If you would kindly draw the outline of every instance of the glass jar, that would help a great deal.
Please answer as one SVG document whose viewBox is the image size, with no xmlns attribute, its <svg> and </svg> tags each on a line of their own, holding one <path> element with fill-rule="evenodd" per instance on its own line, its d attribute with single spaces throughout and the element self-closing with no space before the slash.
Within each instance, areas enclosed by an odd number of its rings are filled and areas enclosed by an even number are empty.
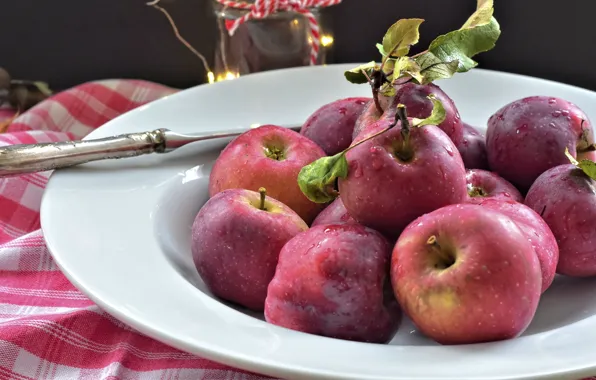
<svg viewBox="0 0 596 380">
<path fill-rule="evenodd" d="M 209 78 L 209 82 L 235 78 L 242 75 L 270 70 L 310 65 L 311 58 L 311 35 L 308 21 L 303 15 L 292 12 L 279 12 L 262 19 L 252 19 L 240 25 L 232 37 L 226 28 L 226 22 L 232 22 L 246 14 L 248 10 L 225 7 L 215 0 L 211 0 L 215 14 L 218 29 L 213 72 Z M 321 38 L 319 51 L 316 64 L 325 64 L 334 38 L 329 33 L 323 14 L 325 9 L 316 8 L 311 10 L 319 25 Z M 247 0 L 246 3 L 254 3 L 254 0 Z"/>
</svg>

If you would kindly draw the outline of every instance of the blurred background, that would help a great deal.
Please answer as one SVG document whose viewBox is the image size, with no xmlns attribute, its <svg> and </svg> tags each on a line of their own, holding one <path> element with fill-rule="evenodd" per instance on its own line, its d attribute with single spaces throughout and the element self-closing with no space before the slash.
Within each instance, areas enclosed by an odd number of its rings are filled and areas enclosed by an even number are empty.
<svg viewBox="0 0 596 380">
<path fill-rule="evenodd" d="M 24 0 L 12 1 L 2 0 L 0 7 L 0 66 L 6 68 L 13 77 L 48 82 L 54 90 L 64 89 L 86 81 L 109 78 L 132 78 L 148 80 L 179 88 L 184 88 L 203 83 L 209 78 L 199 59 L 176 39 L 168 22 L 162 13 L 140 0 L 58 0 L 52 1 Z M 477 57 L 480 67 L 536 76 L 596 90 L 596 72 L 593 68 L 596 56 L 593 44 L 595 35 L 593 17 L 596 12 L 596 0 L 495 0 L 496 16 L 502 27 L 502 35 L 495 49 Z M 327 63 L 363 62 L 378 58 L 375 43 L 380 41 L 388 26 L 400 18 L 417 17 L 427 19 L 421 29 L 422 38 L 419 46 L 424 47 L 436 36 L 460 27 L 476 7 L 475 0 L 344 0 L 342 4 L 324 10 L 326 33 L 333 37 L 328 47 Z M 218 32 L 211 0 L 162 0 L 160 5 L 169 11 L 181 34 L 213 64 Z"/>
</svg>

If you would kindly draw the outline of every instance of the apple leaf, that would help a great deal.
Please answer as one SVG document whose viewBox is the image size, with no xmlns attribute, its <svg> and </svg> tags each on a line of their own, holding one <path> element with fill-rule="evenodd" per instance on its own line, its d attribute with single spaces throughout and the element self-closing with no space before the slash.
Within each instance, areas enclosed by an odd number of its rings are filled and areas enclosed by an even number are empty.
<svg viewBox="0 0 596 380">
<path fill-rule="evenodd" d="M 368 78 L 371 78 L 373 71 L 377 70 L 381 67 L 375 63 L 377 62 L 372 61 L 368 63 L 357 67 L 344 73 L 345 76 L 348 81 L 355 84 L 361 84 L 368 83 Z"/>
<path fill-rule="evenodd" d="M 565 153 L 565 154 L 573 165 L 574 165 L 580 169 L 589 177 L 594 180 L 596 180 L 596 163 L 590 160 L 584 159 L 579 161 L 574 158 L 569 151 L 567 147 Z"/>
<path fill-rule="evenodd" d="M 390 98 L 395 96 L 396 94 L 396 89 L 392 83 L 385 83 L 379 90 L 380 93 L 386 97 L 388 97 Z"/>
<path fill-rule="evenodd" d="M 425 21 L 422 19 L 412 18 L 414 19 L 402 19 L 398 21 L 390 27 L 384 37 L 381 45 L 382 49 L 381 54 L 385 57 L 400 57 L 408 54 L 411 46 L 417 44 L 419 40 L 419 27 Z"/>
<path fill-rule="evenodd" d="M 418 82 L 421 83 L 424 79 L 421 73 L 421 68 L 417 61 L 410 57 L 404 56 L 405 57 L 400 57 L 397 61 L 394 66 L 394 72 L 398 74 L 393 77 L 401 77 L 406 74 L 414 79 Z"/>
<path fill-rule="evenodd" d="M 466 22 L 462 27 L 462 29 L 468 28 L 483 24 L 487 20 L 488 20 L 493 16 L 494 10 L 494 0 L 477 0 L 477 8 L 475 12 Z"/>
<path fill-rule="evenodd" d="M 465 72 L 477 66 L 477 63 L 470 58 L 478 54 L 492 49 L 500 36 L 500 27 L 493 15 L 493 0 L 478 0 L 477 9 L 460 29 L 438 37 L 432 41 L 426 54 L 430 53 L 443 62 L 447 63 L 458 61 L 458 67 L 457 72 Z"/>
<path fill-rule="evenodd" d="M 298 176 L 298 183 L 301 190 L 308 199 L 316 203 L 326 203 L 334 200 L 338 194 L 334 187 L 337 178 L 345 178 L 348 174 L 348 163 L 344 151 L 333 156 L 321 158 L 302 168 Z"/>
<path fill-rule="evenodd" d="M 428 52 L 416 58 L 416 62 L 420 68 L 420 79 L 415 78 L 421 84 L 428 84 L 436 80 L 451 78 L 457 71 L 460 63 L 456 60 L 449 62 L 444 62 L 432 53 Z"/>
<path fill-rule="evenodd" d="M 385 51 L 382 44 L 378 43 L 377 42 L 376 46 L 380 54 L 384 57 L 388 56 L 388 55 Z"/>
<path fill-rule="evenodd" d="M 435 125 L 435 126 L 440 124 L 445 120 L 446 116 L 446 112 L 441 102 L 435 98 L 436 97 L 432 94 L 427 97 L 433 102 L 433 109 L 430 116 L 424 119 L 413 118 L 411 123 L 413 127 L 422 127 L 428 125 Z"/>
<path fill-rule="evenodd" d="M 413 57 L 420 68 L 421 80 L 415 78 L 420 84 L 428 84 L 435 80 L 451 78 L 455 73 L 467 72 L 478 65 L 472 58 L 477 54 L 491 50 L 495 45 L 501 33 L 499 24 L 493 16 L 494 11 L 493 0 L 478 0 L 476 10 L 468 19 L 461 28 L 440 36 L 433 40 L 426 51 Z"/>
</svg>

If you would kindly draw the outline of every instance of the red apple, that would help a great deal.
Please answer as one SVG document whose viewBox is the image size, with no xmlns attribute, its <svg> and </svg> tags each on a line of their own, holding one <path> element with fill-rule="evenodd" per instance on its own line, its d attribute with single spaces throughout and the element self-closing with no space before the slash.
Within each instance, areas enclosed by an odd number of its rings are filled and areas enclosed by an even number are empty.
<svg viewBox="0 0 596 380">
<path fill-rule="evenodd" d="M 445 207 L 420 217 L 409 225 L 400 237 L 393 251 L 391 270 L 391 275 L 394 291 L 404 311 L 424 334 L 442 344 L 468 344 L 503 340 L 517 337 L 528 327 L 536 311 L 541 293 L 542 276 L 538 259 L 532 246 L 520 229 L 511 219 L 503 214 L 478 205 L 460 204 Z"/>
<path fill-rule="evenodd" d="M 290 207 L 307 223 L 311 223 L 324 206 L 310 201 L 301 191 L 298 185 L 297 178 L 301 168 L 326 155 L 324 151 L 314 142 L 296 132 L 279 126 L 268 125 L 256 128 L 246 132 L 236 138 L 223 150 L 215 163 L 210 176 L 209 190 L 211 197 L 223 190 L 235 188 L 241 188 L 256 191 L 261 187 L 265 187 L 269 195 Z"/>
<path fill-rule="evenodd" d="M 521 203 L 512 200 L 493 198 L 487 198 L 479 201 L 479 205 L 502 213 L 510 218 L 516 223 L 533 247 L 539 260 L 542 274 L 542 292 L 546 291 L 552 283 L 555 277 L 557 264 L 559 260 L 559 251 L 555 237 L 547 224 L 535 211 Z"/>
<path fill-rule="evenodd" d="M 464 202 L 467 196 L 464 164 L 454 144 L 442 130 L 432 125 L 410 129 L 409 143 L 405 144 L 401 131 L 401 120 L 394 128 L 355 147 L 347 152 L 346 156 L 349 166 L 348 177 L 339 179 L 339 191 L 343 202 L 349 214 L 359 223 L 379 231 L 389 238 L 396 238 L 403 229 L 415 218 L 444 206 L 451 204 Z M 389 125 L 390 119 L 382 119 L 361 134 L 353 145 Z"/>
<path fill-rule="evenodd" d="M 530 187 L 537 177 L 550 168 L 570 162 L 565 155 L 565 149 L 568 148 L 573 157 L 582 156 L 586 151 L 587 146 L 594 143 L 593 129 L 585 113 L 575 105 L 563 99 L 543 96 L 534 96 L 518 100 L 504 106 L 491 116 L 488 123 L 487 138 L 488 159 L 491 170 L 495 172 L 512 183 L 523 193 L 527 192 Z"/>
<path fill-rule="evenodd" d="M 486 140 L 484 135 L 475 128 L 463 122 L 463 137 L 460 143 L 456 144 L 464 162 L 465 167 L 468 169 L 479 169 L 488 170 L 489 168 L 486 147 Z"/>
<path fill-rule="evenodd" d="M 193 259 L 198 271 L 206 285 L 214 295 L 256 311 L 263 310 L 268 286 L 274 275 L 280 251 L 291 238 L 308 229 L 304 221 L 292 210 L 282 203 L 270 197 L 262 199 L 259 193 L 242 189 L 231 189 L 220 192 L 206 202 L 198 214 L 192 226 L 192 251 Z"/>
<path fill-rule="evenodd" d="M 318 225 L 294 237 L 282 249 L 275 275 L 269 286 L 265 307 L 265 318 L 270 323 L 298 331 L 340 339 L 378 343 L 387 343 L 396 334 L 401 318 L 400 309 L 392 293 L 389 278 L 389 265 L 391 248 L 385 238 L 375 231 L 356 224 Z"/>
<path fill-rule="evenodd" d="M 357 223 L 349 214 L 346 209 L 340 197 L 338 197 L 317 216 L 311 225 L 313 227 L 319 225 L 344 223 L 353 224 Z"/>
<path fill-rule="evenodd" d="M 538 177 L 530 189 L 526 197 L 525 204 L 541 215 L 550 228 L 555 237 L 558 244 L 559 254 L 557 273 L 564 275 L 576 277 L 587 277 L 596 276 L 596 230 L 595 226 L 596 216 L 596 182 L 590 178 L 581 170 L 570 164 L 566 164 L 551 168 Z"/>
<path fill-rule="evenodd" d="M 520 192 L 510 183 L 496 174 L 488 171 L 477 169 L 467 170 L 466 177 L 469 198 L 468 199 L 468 203 L 477 203 L 489 198 L 494 198 L 506 200 L 513 200 L 519 202 L 523 202 L 524 199 Z"/>
<path fill-rule="evenodd" d="M 300 132 L 301 134 L 315 142 L 324 150 L 327 155 L 334 155 L 348 148 L 352 140 L 352 135 L 356 121 L 362 113 L 370 98 L 346 98 L 324 105 L 312 114 L 305 123 Z"/>
<path fill-rule="evenodd" d="M 378 121 L 385 113 L 388 107 L 390 107 L 393 100 L 393 98 L 384 96 L 381 94 L 379 94 L 379 102 L 382 112 L 380 112 L 373 100 L 369 101 L 363 111 L 359 117 L 356 121 L 354 129 L 352 135 L 352 139 L 356 139 L 359 134 L 370 125 Z"/>
<path fill-rule="evenodd" d="M 370 101 L 365 108 L 359 117 L 356 121 L 354 129 L 352 135 L 352 140 L 354 140 L 367 126 L 375 123 L 381 118 L 382 114 L 375 105 L 374 101 Z"/>
<path fill-rule="evenodd" d="M 437 126 L 448 135 L 451 140 L 457 145 L 461 143 L 463 136 L 463 124 L 459 112 L 452 99 L 438 86 L 434 84 L 420 85 L 412 82 L 396 85 L 396 94 L 391 105 L 387 109 L 383 117 L 393 119 L 397 105 L 402 104 L 406 106 L 408 112 L 408 116 L 423 119 L 431 115 L 433 108 L 433 102 L 427 97 L 432 94 L 442 103 L 446 113 L 446 117 L 444 121 Z"/>
</svg>

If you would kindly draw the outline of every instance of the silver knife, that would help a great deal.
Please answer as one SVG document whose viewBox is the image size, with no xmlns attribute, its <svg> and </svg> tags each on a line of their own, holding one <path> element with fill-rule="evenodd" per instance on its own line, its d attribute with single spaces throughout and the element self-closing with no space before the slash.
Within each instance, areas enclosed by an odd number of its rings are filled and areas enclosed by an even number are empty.
<svg viewBox="0 0 596 380">
<path fill-rule="evenodd" d="M 0 177 L 16 176 L 27 173 L 40 172 L 75 166 L 89 162 L 110 159 L 119 159 L 156 153 L 161 154 L 171 152 L 185 145 L 201 141 L 237 136 L 251 129 L 243 128 L 193 134 L 180 134 L 167 129 L 160 129 L 144 132 L 123 134 L 105 138 L 75 141 L 68 141 L 52 143 L 24 144 L 0 147 Z M 302 126 L 289 126 L 288 129 L 299 131 Z"/>
</svg>

